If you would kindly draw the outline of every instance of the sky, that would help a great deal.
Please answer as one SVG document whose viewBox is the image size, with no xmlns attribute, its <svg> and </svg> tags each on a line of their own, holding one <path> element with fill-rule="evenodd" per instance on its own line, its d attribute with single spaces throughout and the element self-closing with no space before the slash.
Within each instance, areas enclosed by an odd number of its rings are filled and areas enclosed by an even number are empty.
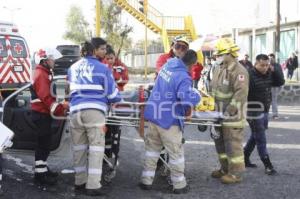
<svg viewBox="0 0 300 199">
<path fill-rule="evenodd" d="M 239 28 L 256 26 L 268 24 L 272 18 L 274 9 L 274 4 L 275 0 L 187 0 L 149 0 L 149 3 L 155 7 L 166 16 L 181 16 L 192 15 L 196 29 L 198 34 L 204 35 L 210 33 L 219 34 L 234 27 Z M 80 6 L 87 21 L 93 26 L 95 14 L 94 8 L 95 4 L 95 0 L 0 0 L 0 21 L 14 21 L 19 28 L 21 33 L 27 41 L 32 51 L 41 47 L 54 47 L 59 44 L 68 44 L 72 42 L 63 40 L 62 36 L 66 30 L 65 19 L 71 5 L 76 5 Z M 136 40 L 144 38 L 143 26 L 128 14 L 124 14 L 121 19 L 134 27 L 134 32 L 130 35 Z M 282 7 L 285 13 L 296 13 L 299 18 L 300 0 L 285 0 Z M 158 35 L 153 34 L 149 30 L 149 37 L 152 38 L 158 37 Z"/>
</svg>

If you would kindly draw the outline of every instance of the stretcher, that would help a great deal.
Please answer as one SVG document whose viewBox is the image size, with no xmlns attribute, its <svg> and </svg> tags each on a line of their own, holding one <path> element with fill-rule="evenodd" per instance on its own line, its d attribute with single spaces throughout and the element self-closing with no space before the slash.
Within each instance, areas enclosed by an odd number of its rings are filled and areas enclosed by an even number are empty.
<svg viewBox="0 0 300 199">
<path fill-rule="evenodd" d="M 128 93 L 122 93 L 124 101 L 113 105 L 111 107 L 106 121 L 108 125 L 117 125 L 124 126 L 135 127 L 139 128 L 139 130 L 143 131 L 143 127 L 148 127 L 144 122 L 144 108 L 146 104 L 147 99 L 150 94 L 150 90 L 145 90 L 142 86 L 136 91 L 132 91 Z M 185 118 L 185 125 L 189 125 L 206 126 L 216 127 L 220 126 L 223 119 L 223 114 L 215 111 L 212 111 L 211 106 L 211 102 L 207 103 L 208 108 L 207 111 L 203 111 L 203 107 L 207 100 L 209 101 L 206 95 L 199 104 L 200 106 L 195 108 L 197 110 L 192 111 L 190 116 Z"/>
<path fill-rule="evenodd" d="M 110 111 L 107 117 L 107 124 L 112 125 L 116 125 L 134 127 L 139 127 L 141 122 L 141 118 L 143 113 L 142 111 L 142 107 L 145 106 L 145 103 L 141 103 L 124 102 L 114 105 L 116 106 L 111 107 Z M 216 127 L 221 126 L 221 122 L 223 118 L 222 114 L 218 112 L 214 111 L 201 112 L 197 111 L 193 111 L 190 117 L 185 118 L 185 125 L 195 125 L 214 126 Z"/>
<path fill-rule="evenodd" d="M 137 91 L 132 91 L 135 93 L 129 94 L 129 98 L 124 97 L 122 102 L 115 104 L 111 106 L 108 114 L 106 120 L 106 125 L 112 125 L 132 127 L 137 128 L 139 133 L 142 138 L 144 137 L 144 129 L 148 127 L 147 123 L 144 119 L 144 108 L 146 104 L 147 98 L 147 94 L 149 97 L 149 93 L 141 88 Z M 193 125 L 197 126 L 199 131 L 205 131 L 208 127 L 210 130 L 211 138 L 216 139 L 220 137 L 219 132 L 214 127 L 220 127 L 223 119 L 223 114 L 215 111 L 192 111 L 190 116 L 186 117 L 184 121 L 185 125 Z M 117 156 L 116 156 L 113 164 L 105 155 L 104 161 L 105 160 L 110 168 L 110 172 L 104 177 L 107 182 L 110 182 L 115 176 L 116 172 Z M 160 159 L 163 163 L 166 169 L 169 170 L 169 167 L 167 158 L 160 157 Z"/>
</svg>

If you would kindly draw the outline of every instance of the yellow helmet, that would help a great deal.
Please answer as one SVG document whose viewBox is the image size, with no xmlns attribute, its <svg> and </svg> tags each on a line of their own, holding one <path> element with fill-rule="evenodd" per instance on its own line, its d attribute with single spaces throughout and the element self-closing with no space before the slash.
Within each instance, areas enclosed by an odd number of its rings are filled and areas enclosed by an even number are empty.
<svg viewBox="0 0 300 199">
<path fill-rule="evenodd" d="M 227 38 L 222 38 L 218 40 L 216 44 L 216 51 L 215 55 L 231 54 L 232 56 L 237 57 L 238 57 L 238 53 L 237 52 L 241 49 L 231 40 L 233 39 Z"/>
<path fill-rule="evenodd" d="M 173 39 L 173 43 L 180 42 L 185 42 L 183 43 L 187 44 L 187 46 L 189 46 L 189 42 L 186 36 L 180 35 L 181 36 L 177 36 Z"/>
</svg>

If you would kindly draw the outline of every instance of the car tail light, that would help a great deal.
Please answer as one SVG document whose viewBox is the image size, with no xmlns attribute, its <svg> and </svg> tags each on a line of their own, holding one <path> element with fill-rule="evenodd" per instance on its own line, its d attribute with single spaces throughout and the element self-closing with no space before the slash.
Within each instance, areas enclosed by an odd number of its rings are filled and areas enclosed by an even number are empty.
<svg viewBox="0 0 300 199">
<path fill-rule="evenodd" d="M 13 28 L 12 31 L 13 32 L 17 33 L 18 31 L 18 29 L 17 28 Z"/>
</svg>

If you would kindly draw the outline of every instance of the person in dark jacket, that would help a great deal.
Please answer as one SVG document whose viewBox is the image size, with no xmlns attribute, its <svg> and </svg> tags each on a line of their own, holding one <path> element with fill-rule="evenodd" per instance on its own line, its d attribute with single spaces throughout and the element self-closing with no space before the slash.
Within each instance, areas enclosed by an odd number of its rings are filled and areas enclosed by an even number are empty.
<svg viewBox="0 0 300 199">
<path fill-rule="evenodd" d="M 265 167 L 265 173 L 269 175 L 273 175 L 277 173 L 270 160 L 266 145 L 267 143 L 266 136 L 265 132 L 268 127 L 268 114 L 271 103 L 272 98 L 271 94 L 271 90 L 272 86 L 282 86 L 284 83 L 284 78 L 282 74 L 278 69 L 274 67 L 270 67 L 269 60 L 268 56 L 264 54 L 259 54 L 256 58 L 256 62 L 254 67 L 249 70 L 249 77 L 250 81 L 249 83 L 248 106 L 248 116 L 247 120 L 251 129 L 251 135 L 245 147 L 244 148 L 245 166 L 254 168 L 258 166 L 250 162 L 250 156 L 256 145 L 260 157 Z"/>
<path fill-rule="evenodd" d="M 277 119 L 279 119 L 278 112 L 278 103 L 277 105 L 278 98 L 277 100 L 281 87 L 279 86 L 273 86 L 272 89 L 272 118 L 276 120 Z M 270 65 L 271 69 L 274 70 L 278 71 L 283 77 L 283 72 L 281 67 L 280 64 L 276 63 L 275 55 L 272 52 L 270 55 L 269 53 Z"/>
<path fill-rule="evenodd" d="M 293 52 L 287 61 L 287 70 L 288 68 L 287 78 L 291 80 L 293 77 L 294 72 L 298 67 L 298 58 L 295 53 L 294 54 Z"/>
<path fill-rule="evenodd" d="M 246 54 L 244 55 L 244 59 L 239 61 L 240 65 L 241 64 L 248 70 L 252 68 L 253 68 L 253 64 L 252 64 L 250 60 L 249 62 L 249 56 L 250 55 Z"/>
</svg>

